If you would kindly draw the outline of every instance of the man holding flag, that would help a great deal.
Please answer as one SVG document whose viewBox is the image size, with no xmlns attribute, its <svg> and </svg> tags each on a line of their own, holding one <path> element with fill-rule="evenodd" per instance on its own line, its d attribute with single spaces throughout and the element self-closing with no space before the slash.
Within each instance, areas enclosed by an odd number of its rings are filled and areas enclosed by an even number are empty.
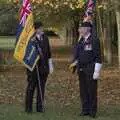
<svg viewBox="0 0 120 120">
<path fill-rule="evenodd" d="M 96 31 L 94 23 L 93 25 L 92 16 L 93 12 L 94 4 L 93 0 L 88 0 L 88 4 L 84 19 L 80 27 L 79 28 L 79 34 L 80 36 L 78 42 L 75 47 L 75 50 L 73 62 L 70 66 L 70 70 L 75 73 L 75 69 L 78 68 L 78 73 L 80 85 L 80 93 L 82 109 L 81 116 L 85 116 L 88 115 L 93 118 L 96 117 L 97 109 L 97 80 L 98 80 L 100 75 L 100 71 L 102 66 L 101 61 L 102 63 L 101 56 L 100 42 L 96 34 Z"/>
<path fill-rule="evenodd" d="M 28 79 L 28 84 L 26 94 L 26 112 L 32 112 L 32 107 L 33 97 L 35 89 L 36 87 L 37 89 L 37 107 L 36 105 L 37 112 L 44 112 L 44 101 L 45 85 L 47 80 L 48 74 L 53 72 L 53 68 L 51 56 L 51 52 L 49 44 L 48 38 L 43 31 L 43 27 L 42 23 L 38 22 L 36 22 L 35 25 L 35 34 L 32 36 L 31 41 L 34 41 L 36 45 L 36 48 L 39 54 L 40 58 L 37 63 L 37 64 L 32 72 L 28 69 L 27 72 L 27 77 L 28 75 L 27 81 Z"/>
<path fill-rule="evenodd" d="M 37 111 L 39 112 L 43 112 L 44 110 L 44 97 L 45 85 L 49 71 L 51 74 L 53 71 L 52 61 L 51 57 L 51 53 L 48 39 L 44 32 L 43 31 L 43 25 L 39 22 L 38 22 L 34 24 L 33 19 L 33 17 L 31 7 L 30 0 L 23 0 L 22 7 L 22 8 L 20 11 L 20 23 L 17 32 L 17 37 L 16 46 L 14 54 L 15 59 L 20 62 L 24 65 L 26 66 L 27 70 L 28 79 L 28 83 L 26 95 L 26 112 L 32 112 L 32 105 L 35 88 L 37 88 Z"/>
</svg>

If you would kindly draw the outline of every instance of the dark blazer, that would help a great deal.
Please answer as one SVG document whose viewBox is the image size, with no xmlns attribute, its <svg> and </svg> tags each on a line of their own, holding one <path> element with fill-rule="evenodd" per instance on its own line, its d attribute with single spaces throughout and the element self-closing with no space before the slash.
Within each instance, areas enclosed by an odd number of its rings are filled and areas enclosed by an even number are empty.
<svg viewBox="0 0 120 120">
<path fill-rule="evenodd" d="M 86 41 L 82 38 L 81 39 L 76 45 L 75 47 L 74 60 L 78 60 L 78 73 L 80 69 L 86 70 L 84 71 L 88 74 L 93 74 L 94 70 L 94 67 L 95 63 L 99 63 L 103 62 L 101 60 L 101 54 L 100 43 L 99 39 L 91 36 L 88 38 L 88 42 L 84 42 Z M 90 45 L 91 45 L 91 50 L 85 50 L 85 48 L 87 44 Z"/>
<path fill-rule="evenodd" d="M 40 41 L 35 35 L 35 33 L 33 37 L 34 37 L 36 45 L 36 50 L 37 48 L 39 55 L 40 53 L 40 59 L 39 59 L 37 64 L 39 71 L 40 74 L 46 74 L 46 76 L 49 72 L 49 66 L 48 61 L 50 57 L 51 59 L 51 52 L 48 38 L 44 32 L 41 36 L 41 37 Z M 28 69 L 27 72 L 28 70 L 28 74 L 33 73 L 31 74 L 36 74 L 36 66 L 35 68 L 31 73 Z"/>
<path fill-rule="evenodd" d="M 42 40 L 38 40 L 36 37 L 36 41 L 38 45 L 37 48 L 39 49 L 40 46 L 42 52 L 42 56 L 39 57 L 41 57 L 39 61 L 38 62 L 38 66 L 41 73 L 49 73 L 49 68 L 48 61 L 51 57 L 51 52 L 48 38 L 44 33 L 42 36 Z"/>
</svg>

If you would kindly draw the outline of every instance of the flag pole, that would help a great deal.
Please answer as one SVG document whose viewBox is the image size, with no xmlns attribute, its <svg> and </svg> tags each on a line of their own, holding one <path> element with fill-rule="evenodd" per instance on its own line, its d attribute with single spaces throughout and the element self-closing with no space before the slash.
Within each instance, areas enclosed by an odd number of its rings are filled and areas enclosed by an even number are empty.
<svg viewBox="0 0 120 120">
<path fill-rule="evenodd" d="M 37 72 L 38 84 L 39 89 L 40 93 L 41 101 L 43 110 L 44 112 L 44 103 L 43 99 L 42 95 L 43 97 L 41 88 L 40 77 L 39 72 L 38 65 L 36 65 Z"/>
</svg>

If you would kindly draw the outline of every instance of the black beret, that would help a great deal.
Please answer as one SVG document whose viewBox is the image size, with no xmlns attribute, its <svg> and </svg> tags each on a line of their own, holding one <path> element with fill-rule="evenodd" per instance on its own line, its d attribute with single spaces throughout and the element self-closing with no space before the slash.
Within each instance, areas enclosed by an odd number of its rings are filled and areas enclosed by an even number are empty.
<svg viewBox="0 0 120 120">
<path fill-rule="evenodd" d="M 81 27 L 91 27 L 92 29 L 92 24 L 89 22 L 82 22 L 81 25 Z"/>
<path fill-rule="evenodd" d="M 44 25 L 40 22 L 35 22 L 34 25 L 35 29 L 37 29 L 43 26 Z"/>
</svg>

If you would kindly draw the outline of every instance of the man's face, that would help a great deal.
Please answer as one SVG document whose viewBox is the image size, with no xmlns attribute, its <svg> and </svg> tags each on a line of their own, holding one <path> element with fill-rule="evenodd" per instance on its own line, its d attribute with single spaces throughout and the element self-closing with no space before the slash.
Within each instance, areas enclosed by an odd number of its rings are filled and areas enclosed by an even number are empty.
<svg viewBox="0 0 120 120">
<path fill-rule="evenodd" d="M 85 37 L 89 32 L 90 34 L 90 27 L 80 27 L 82 28 L 78 28 L 80 29 L 78 30 L 80 35 L 83 37 Z"/>
<path fill-rule="evenodd" d="M 43 32 L 43 27 L 39 27 L 41 28 L 36 29 L 36 33 L 39 34 L 42 32 Z"/>
<path fill-rule="evenodd" d="M 86 17 L 85 17 L 83 21 L 86 22 L 91 22 L 92 20 L 93 19 L 91 15 L 90 15 Z"/>
</svg>

